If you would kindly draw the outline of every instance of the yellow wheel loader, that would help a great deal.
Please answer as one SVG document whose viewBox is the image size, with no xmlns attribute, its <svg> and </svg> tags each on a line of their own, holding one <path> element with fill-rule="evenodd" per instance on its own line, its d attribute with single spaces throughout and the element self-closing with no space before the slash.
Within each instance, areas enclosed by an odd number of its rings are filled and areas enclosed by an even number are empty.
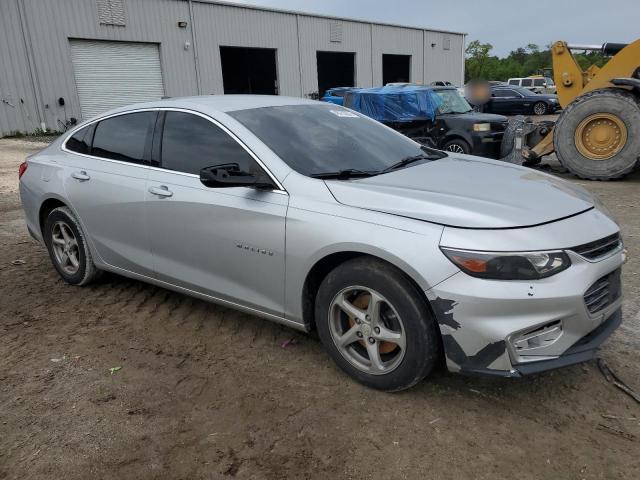
<svg viewBox="0 0 640 480">
<path fill-rule="evenodd" d="M 640 162 L 640 39 L 631 44 L 571 45 L 558 40 L 552 47 L 553 69 L 559 103 L 564 108 L 556 122 L 534 123 L 528 120 L 521 119 L 510 124 L 502 143 L 504 160 L 527 165 L 538 163 L 543 156 L 555 152 L 560 163 L 573 174 L 585 179 L 606 180 L 620 178 L 633 170 Z M 594 65 L 583 71 L 571 51 L 598 50 L 611 57 L 601 69 Z"/>
</svg>

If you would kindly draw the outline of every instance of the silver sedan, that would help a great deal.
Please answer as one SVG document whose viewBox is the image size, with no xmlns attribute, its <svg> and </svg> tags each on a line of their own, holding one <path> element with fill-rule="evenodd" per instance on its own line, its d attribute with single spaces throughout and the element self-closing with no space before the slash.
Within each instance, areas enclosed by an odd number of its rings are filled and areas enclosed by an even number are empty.
<svg viewBox="0 0 640 480">
<path fill-rule="evenodd" d="M 29 233 L 48 248 L 54 268 L 69 285 L 85 285 L 106 270 L 232 307 L 305 331 L 316 330 L 328 353 L 345 372 L 366 385 L 389 391 L 407 388 L 426 377 L 443 358 L 449 370 L 497 376 L 520 376 L 587 360 L 621 322 L 620 270 L 625 256 L 617 224 L 604 207 L 581 187 L 530 169 L 480 158 L 431 150 L 370 119 L 336 105 L 279 96 L 210 96 L 166 100 L 117 109 L 80 125 L 20 166 L 20 190 Z"/>
</svg>

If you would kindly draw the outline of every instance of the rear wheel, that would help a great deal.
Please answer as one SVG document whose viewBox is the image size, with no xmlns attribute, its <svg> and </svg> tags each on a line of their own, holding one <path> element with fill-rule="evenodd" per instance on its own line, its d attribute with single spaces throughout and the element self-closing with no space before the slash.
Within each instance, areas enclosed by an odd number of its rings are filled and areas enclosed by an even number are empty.
<svg viewBox="0 0 640 480">
<path fill-rule="evenodd" d="M 461 139 L 454 139 L 446 142 L 443 148 L 443 150 L 455 153 L 462 154 L 470 154 L 471 150 L 471 146 L 465 140 Z"/>
<path fill-rule="evenodd" d="M 403 273 L 381 261 L 369 258 L 358 258 L 344 263 L 329 273 L 320 286 L 316 300 L 315 316 L 318 333 L 326 349 L 340 368 L 357 380 L 367 386 L 387 391 L 395 391 L 409 388 L 422 379 L 432 370 L 439 356 L 439 334 L 431 314 L 421 295 Z"/>
<path fill-rule="evenodd" d="M 92 281 L 99 273 L 93 262 L 86 239 L 76 218 L 68 207 L 59 207 L 51 211 L 45 220 L 44 231 L 44 240 L 54 267 L 65 282 L 73 285 L 82 286 Z"/>
<path fill-rule="evenodd" d="M 632 171 L 640 158 L 640 105 L 637 99 L 632 93 L 619 89 L 604 89 L 590 92 L 578 98 L 563 111 L 555 127 L 554 144 L 558 159 L 569 171 L 582 178 L 597 180 L 606 180 L 619 178 Z"/>
</svg>

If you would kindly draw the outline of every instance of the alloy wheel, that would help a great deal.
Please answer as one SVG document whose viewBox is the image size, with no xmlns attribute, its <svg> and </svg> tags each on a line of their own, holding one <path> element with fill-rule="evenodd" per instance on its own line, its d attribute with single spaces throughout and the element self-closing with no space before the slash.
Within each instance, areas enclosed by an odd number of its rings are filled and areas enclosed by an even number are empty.
<svg viewBox="0 0 640 480">
<path fill-rule="evenodd" d="M 462 146 L 458 144 L 454 143 L 447 146 L 446 151 L 449 151 L 455 153 L 464 154 L 464 150 Z"/>
<path fill-rule="evenodd" d="M 545 104 L 543 103 L 538 103 L 534 105 L 534 113 L 537 115 L 544 115 L 546 112 L 547 108 Z"/>
<path fill-rule="evenodd" d="M 53 226 L 51 236 L 51 243 L 55 260 L 61 269 L 66 273 L 70 275 L 77 273 L 80 267 L 80 258 L 78 242 L 73 231 L 66 222 L 60 221 L 56 221 Z"/>
<path fill-rule="evenodd" d="M 373 375 L 388 374 L 398 367 L 404 357 L 406 346 L 406 336 L 403 322 L 392 304 L 381 294 L 367 287 L 351 286 L 340 291 L 332 300 L 329 310 L 329 329 L 334 343 L 341 354 L 347 361 L 360 370 Z"/>
</svg>

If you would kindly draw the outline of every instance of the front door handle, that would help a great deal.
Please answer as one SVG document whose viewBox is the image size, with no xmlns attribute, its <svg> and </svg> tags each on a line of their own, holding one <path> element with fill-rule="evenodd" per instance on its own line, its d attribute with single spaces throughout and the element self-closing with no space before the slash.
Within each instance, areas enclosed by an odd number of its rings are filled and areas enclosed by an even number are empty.
<svg viewBox="0 0 640 480">
<path fill-rule="evenodd" d="M 82 182 L 90 180 L 91 177 L 85 172 L 87 171 L 81 171 L 77 172 L 73 172 L 71 176 L 75 179 L 76 179 Z"/>
<path fill-rule="evenodd" d="M 163 185 L 159 187 L 150 187 L 148 191 L 152 194 L 161 197 L 171 197 L 173 194 L 173 192 L 169 190 L 167 186 Z"/>
</svg>

